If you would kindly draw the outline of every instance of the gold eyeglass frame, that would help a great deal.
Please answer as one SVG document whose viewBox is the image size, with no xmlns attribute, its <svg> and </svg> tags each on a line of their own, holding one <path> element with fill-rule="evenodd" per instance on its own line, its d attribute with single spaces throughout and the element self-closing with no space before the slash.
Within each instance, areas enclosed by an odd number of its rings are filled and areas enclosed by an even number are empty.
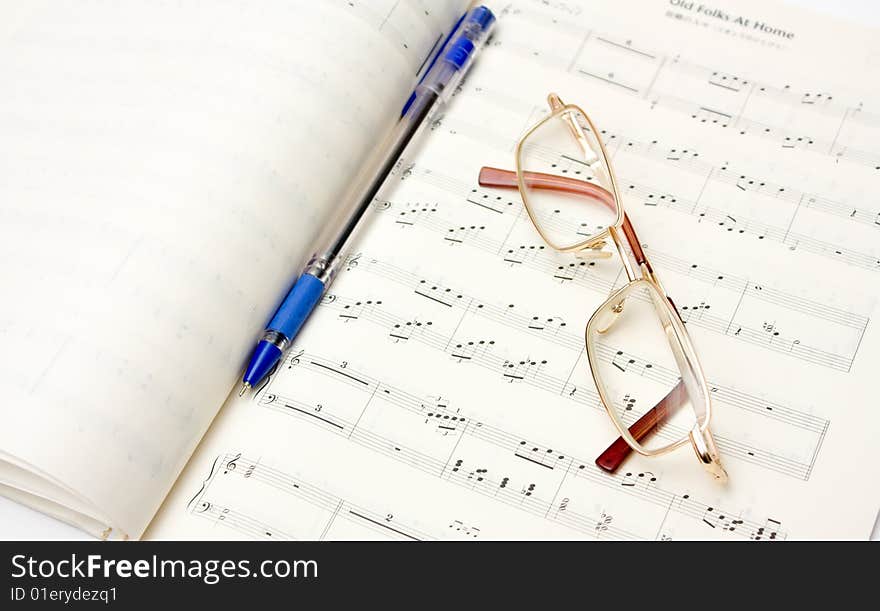
<svg viewBox="0 0 880 611">
<path fill-rule="evenodd" d="M 643 456 L 657 456 L 669 453 L 690 441 L 699 461 L 716 480 L 726 483 L 728 476 L 722 465 L 710 427 L 712 412 L 711 394 L 695 349 L 677 309 L 660 282 L 641 246 L 623 207 L 614 170 L 599 132 L 589 115 L 576 105 L 564 104 L 554 92 L 547 97 L 551 113 L 532 127 L 520 139 L 515 148 L 516 179 L 513 185 L 510 171 L 484 167 L 480 174 L 480 185 L 494 187 L 517 187 L 530 220 L 543 240 L 556 251 L 591 258 L 610 258 L 612 254 L 603 250 L 609 237 L 614 243 L 628 278 L 627 284 L 613 292 L 594 312 L 585 327 L 585 344 L 592 377 L 603 405 L 620 436 L 596 461 L 597 465 L 610 472 L 617 469 L 632 449 Z M 652 302 L 669 341 L 677 341 L 682 353 L 672 350 L 682 375 L 681 381 L 668 396 L 628 428 L 613 414 L 613 403 L 597 373 L 599 357 L 590 338 L 591 333 L 601 334 L 609 330 L 616 319 L 598 329 L 600 319 L 609 309 L 615 316 L 622 312 L 627 295 L 640 286 L 647 287 Z M 601 192 L 611 197 L 616 210 L 616 220 L 598 233 L 570 246 L 556 244 L 545 232 L 528 196 L 530 181 L 543 181 L 546 188 L 558 188 L 578 192 L 582 195 L 602 198 Z M 586 155 L 600 153 L 611 191 L 589 182 L 572 178 L 528 172 L 522 165 L 524 143 L 541 127 L 559 117 L 566 121 L 573 136 Z M 705 405 L 705 416 L 701 418 L 695 413 L 697 422 L 685 437 L 657 449 L 646 449 L 638 440 L 649 434 L 665 413 L 667 400 L 673 400 L 683 383 L 690 393 L 698 392 Z M 591 144 L 575 116 L 583 117 L 598 144 L 598 152 Z M 685 382 L 685 371 L 693 372 L 698 388 L 693 388 Z M 631 255 L 624 246 L 624 240 L 629 244 Z"/>
</svg>

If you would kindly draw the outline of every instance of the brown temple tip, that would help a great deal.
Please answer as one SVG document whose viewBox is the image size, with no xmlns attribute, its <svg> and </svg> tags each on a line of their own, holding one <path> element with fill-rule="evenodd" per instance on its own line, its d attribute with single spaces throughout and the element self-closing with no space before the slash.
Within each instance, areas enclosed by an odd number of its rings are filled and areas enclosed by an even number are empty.
<svg viewBox="0 0 880 611">
<path fill-rule="evenodd" d="M 681 403 L 685 397 L 685 389 L 683 381 L 679 380 L 678 384 L 654 407 L 649 410 L 632 425 L 628 429 L 634 439 L 640 441 L 650 433 L 654 431 L 655 427 L 666 417 L 670 410 Z M 623 437 L 619 437 L 596 459 L 595 464 L 602 469 L 612 473 L 618 469 L 633 450 Z"/>
<path fill-rule="evenodd" d="M 621 435 L 595 460 L 596 465 L 608 472 L 614 473 L 628 457 L 633 450 Z M 628 429 L 632 436 L 639 441 L 652 431 L 658 422 L 666 413 L 666 402 L 676 394 L 678 386 L 656 406 L 647 412 Z"/>
<path fill-rule="evenodd" d="M 480 170 L 478 180 L 479 186 L 490 187 L 518 187 L 516 172 L 487 166 L 483 166 Z"/>
<path fill-rule="evenodd" d="M 632 451 L 631 447 L 628 444 L 622 437 L 618 437 L 595 461 L 596 465 L 605 471 L 612 473 L 618 469 L 626 459 Z"/>
<path fill-rule="evenodd" d="M 486 186 L 486 179 L 489 173 L 493 169 L 487 166 L 482 166 L 479 172 L 478 181 L 479 186 Z"/>
</svg>

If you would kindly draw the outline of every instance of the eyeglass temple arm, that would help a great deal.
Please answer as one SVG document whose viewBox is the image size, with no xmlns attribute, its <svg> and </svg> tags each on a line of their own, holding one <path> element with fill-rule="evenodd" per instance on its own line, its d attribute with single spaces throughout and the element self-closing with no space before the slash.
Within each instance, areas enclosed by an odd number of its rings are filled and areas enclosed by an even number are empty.
<svg viewBox="0 0 880 611">
<path fill-rule="evenodd" d="M 562 190 L 570 193 L 581 194 L 598 201 L 616 211 L 614 195 L 602 187 L 586 181 L 537 172 L 524 172 L 524 179 L 529 187 Z M 638 441 L 648 435 L 666 416 L 670 411 L 674 411 L 685 398 L 683 382 L 680 382 L 654 407 L 647 412 L 629 428 L 630 434 Z M 622 437 L 618 437 L 595 461 L 600 468 L 610 472 L 616 471 L 633 450 Z M 485 166 L 479 171 L 479 186 L 503 188 L 519 188 L 517 172 Z M 647 270 L 653 271 L 628 217 L 625 213 L 621 227 L 638 265 L 646 265 Z M 666 296 L 676 313 L 677 309 L 671 299 Z"/>
<path fill-rule="evenodd" d="M 524 172 L 524 180 L 530 188 L 556 190 L 583 195 L 600 202 L 616 213 L 617 205 L 613 194 L 602 187 L 583 180 L 543 173 L 533 172 Z M 478 181 L 480 186 L 500 188 L 518 188 L 519 184 L 516 172 L 487 166 L 483 166 L 480 171 Z M 645 265 L 649 271 L 653 271 L 641 246 L 637 236 L 628 217 L 624 211 L 621 228 L 632 251 L 638 265 Z"/>
<path fill-rule="evenodd" d="M 636 441 L 640 441 L 650 433 L 661 422 L 666 419 L 668 414 L 675 411 L 686 399 L 686 390 L 683 382 L 682 380 L 654 407 L 649 410 L 638 420 L 629 427 L 629 432 Z M 609 472 L 615 472 L 627 458 L 633 450 L 623 437 L 619 437 L 596 459 L 595 464 L 602 469 Z"/>
</svg>

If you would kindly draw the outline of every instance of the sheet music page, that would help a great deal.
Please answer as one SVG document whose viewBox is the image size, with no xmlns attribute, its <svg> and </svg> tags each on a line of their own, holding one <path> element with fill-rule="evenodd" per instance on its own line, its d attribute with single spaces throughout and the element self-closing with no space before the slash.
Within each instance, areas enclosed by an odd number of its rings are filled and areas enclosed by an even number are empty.
<svg viewBox="0 0 880 611">
<path fill-rule="evenodd" d="M 0 9 L 0 80 L 6 84 L 0 105 L 0 281 L 0 380 L 5 391 L 0 411 L 0 492 L 100 535 L 140 536 L 228 393 L 254 339 L 279 298 L 284 281 L 294 277 L 321 222 L 379 137 L 393 126 L 403 101 L 431 54 L 460 15 L 463 2 L 378 1 L 181 2 L 32 2 Z"/>
<path fill-rule="evenodd" d="M 872 195 L 880 179 L 880 92 L 866 75 L 877 73 L 876 33 L 765 2 L 689 2 L 650 0 L 627 2 L 522 1 L 494 4 L 500 15 L 494 40 L 420 150 L 402 163 L 393 187 L 384 193 L 355 253 L 281 366 L 249 400 L 230 399 L 148 532 L 151 537 L 301 539 L 784 539 L 869 537 L 880 504 L 875 436 L 880 424 L 873 381 L 880 352 L 875 310 L 880 270 L 880 210 Z M 550 251 L 529 223 L 516 192 L 479 188 L 476 177 L 482 164 L 513 168 L 515 141 L 547 112 L 544 98 L 551 91 L 586 110 L 604 133 L 627 208 L 658 274 L 680 310 L 701 356 L 714 403 L 713 429 L 731 481 L 724 487 L 709 479 L 687 447 L 657 459 L 634 456 L 614 476 L 599 470 L 592 462 L 618 434 L 598 400 L 584 351 L 585 321 L 626 277 L 618 259 L 584 260 Z M 640 392 L 665 375 L 640 355 L 608 346 L 601 356 L 632 377 L 632 388 L 618 400 L 636 417 L 652 406 L 640 403 Z"/>
</svg>

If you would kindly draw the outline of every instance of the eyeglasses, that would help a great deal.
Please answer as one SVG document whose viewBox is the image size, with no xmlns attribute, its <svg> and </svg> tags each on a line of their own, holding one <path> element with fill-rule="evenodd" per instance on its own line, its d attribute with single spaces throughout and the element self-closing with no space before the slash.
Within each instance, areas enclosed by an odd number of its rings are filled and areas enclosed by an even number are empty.
<svg viewBox="0 0 880 611">
<path fill-rule="evenodd" d="M 700 462 L 718 481 L 728 481 L 710 428 L 711 400 L 707 383 L 691 340 L 676 307 L 663 288 L 646 255 L 623 206 L 615 177 L 599 132 L 587 114 L 577 106 L 564 104 L 556 94 L 548 95 L 551 114 L 527 131 L 516 146 L 516 172 L 483 166 L 478 181 L 483 187 L 518 188 L 528 215 L 544 242 L 557 251 L 587 258 L 610 258 L 612 254 L 604 250 L 609 237 L 616 247 L 628 278 L 628 284 L 614 291 L 589 319 L 585 333 L 586 352 L 599 397 L 620 435 L 595 461 L 604 471 L 615 472 L 633 450 L 645 456 L 661 456 L 690 442 Z M 641 378 L 638 397 L 631 394 L 635 375 Z"/>
</svg>

